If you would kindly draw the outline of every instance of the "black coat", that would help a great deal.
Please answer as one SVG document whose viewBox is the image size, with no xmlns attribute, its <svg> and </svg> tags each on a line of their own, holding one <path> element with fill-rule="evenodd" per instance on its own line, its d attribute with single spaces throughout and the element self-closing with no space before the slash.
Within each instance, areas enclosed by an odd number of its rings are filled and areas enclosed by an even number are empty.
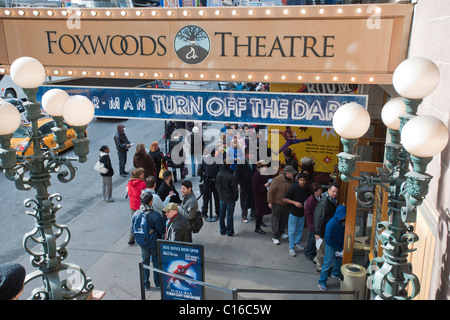
<svg viewBox="0 0 450 320">
<path fill-rule="evenodd" d="M 243 164 L 237 164 L 235 170 L 234 175 L 235 175 L 240 186 L 240 203 L 242 209 L 253 209 L 255 208 L 253 192 L 252 184 L 252 180 L 254 173 L 256 169 L 251 168 L 247 161 Z M 253 167 L 256 168 L 255 164 Z"/>
<path fill-rule="evenodd" d="M 237 201 L 239 197 L 238 184 L 237 180 L 233 173 L 233 172 L 230 168 L 222 167 L 218 174 L 216 178 L 215 185 L 217 192 L 218 192 L 220 201 L 227 202 L 233 202 Z"/>
<path fill-rule="evenodd" d="M 114 172 L 109 155 L 107 154 L 103 154 L 105 155 L 101 156 L 99 161 L 104 164 L 104 167 L 108 169 L 108 172 L 104 174 L 100 173 L 102 177 L 103 176 L 113 176 L 114 174 Z"/>
<path fill-rule="evenodd" d="M 335 204 L 328 196 L 328 194 L 324 194 L 321 199 L 318 203 L 315 209 L 314 214 L 314 231 L 315 235 L 319 235 L 323 238 L 325 237 L 325 233 L 326 225 L 331 218 L 333 217 L 337 207 L 337 203 Z"/>
</svg>

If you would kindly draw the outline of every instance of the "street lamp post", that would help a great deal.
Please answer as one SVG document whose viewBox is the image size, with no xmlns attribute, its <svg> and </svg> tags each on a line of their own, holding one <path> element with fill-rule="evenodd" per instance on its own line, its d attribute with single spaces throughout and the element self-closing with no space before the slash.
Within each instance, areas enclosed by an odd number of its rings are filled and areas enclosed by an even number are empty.
<svg viewBox="0 0 450 320">
<path fill-rule="evenodd" d="M 75 96 L 69 97 L 64 91 L 56 89 L 48 91 L 43 97 L 43 108 L 55 119 L 56 127 L 52 128 L 57 148 L 47 148 L 43 143 L 43 138 L 38 126 L 38 120 L 41 116 L 41 104 L 36 101 L 36 95 L 39 87 L 45 79 L 45 69 L 35 58 L 23 57 L 14 61 L 10 68 L 11 77 L 16 84 L 23 88 L 28 100 L 24 105 L 26 110 L 26 116 L 31 125 L 30 139 L 32 144 L 33 154 L 28 156 L 16 156 L 16 150 L 10 147 L 10 140 L 13 133 L 20 126 L 20 114 L 12 109 L 10 103 L 0 102 L 0 166 L 8 179 L 15 182 L 16 188 L 20 190 L 29 190 L 34 187 L 36 194 L 35 199 L 26 199 L 23 204 L 34 211 L 26 213 L 35 218 L 35 228 L 30 232 L 24 235 L 23 242 L 24 249 L 30 256 L 30 262 L 37 270 L 26 276 L 25 284 L 35 279 L 41 279 L 43 286 L 33 290 L 31 299 L 40 300 L 54 300 L 73 299 L 84 293 L 92 292 L 94 286 L 81 268 L 76 265 L 62 262 L 68 255 L 66 247 L 70 240 L 70 232 L 68 226 L 56 224 L 56 213 L 61 207 L 60 203 L 55 205 L 54 201 L 61 201 L 62 197 L 56 193 L 49 196 L 48 189 L 50 184 L 51 173 L 56 173 L 59 181 L 66 183 L 74 179 L 76 168 L 72 165 L 73 161 L 86 162 L 86 156 L 89 152 L 89 140 L 86 136 L 85 132 L 87 124 L 91 121 L 94 115 L 94 107 L 88 98 L 81 96 Z M 58 151 L 65 143 L 67 139 L 67 130 L 63 125 L 64 120 L 75 129 L 77 137 L 73 140 L 75 153 L 78 157 L 65 157 L 59 156 Z M 64 278 L 61 271 L 66 271 L 68 277 Z"/>
<path fill-rule="evenodd" d="M 336 112 L 333 119 L 333 127 L 340 136 L 345 150 L 338 154 L 339 162 L 338 166 L 343 181 L 358 180 L 361 184 L 356 191 L 359 204 L 366 207 L 374 206 L 375 196 L 366 192 L 368 186 L 379 185 L 389 193 L 388 211 L 389 221 L 378 222 L 377 229 L 383 249 L 383 256 L 372 259 L 369 268 L 372 282 L 371 289 L 375 299 L 398 300 L 409 300 L 417 296 L 420 290 L 420 281 L 412 272 L 412 267 L 408 260 L 409 253 L 415 251 L 408 247 L 419 239 L 411 223 L 416 222 L 416 210 L 428 193 L 428 185 L 432 177 L 425 172 L 429 162 L 446 147 L 449 137 L 448 130 L 442 121 L 432 116 L 416 114 L 422 99 L 434 91 L 439 81 L 439 70 L 433 62 L 425 58 L 419 57 L 405 60 L 396 69 L 393 76 L 394 89 L 403 97 L 391 99 L 382 109 L 382 120 L 389 129 L 391 141 L 385 145 L 385 154 L 387 162 L 385 173 L 375 177 L 363 176 L 351 176 L 355 170 L 358 157 L 354 152 L 354 148 L 359 138 L 367 132 L 370 122 L 369 114 L 363 107 L 353 103 L 342 106 Z M 408 295 L 407 288 L 411 283 L 411 294 Z M 363 202 L 358 194 L 363 192 Z M 413 171 L 409 171 L 411 162 Z"/>
</svg>

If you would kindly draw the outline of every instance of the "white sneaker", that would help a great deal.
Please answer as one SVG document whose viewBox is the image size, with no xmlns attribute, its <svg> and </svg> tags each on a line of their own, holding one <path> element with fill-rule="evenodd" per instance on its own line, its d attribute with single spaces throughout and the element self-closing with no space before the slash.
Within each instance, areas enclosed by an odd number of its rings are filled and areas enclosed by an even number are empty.
<svg viewBox="0 0 450 320">
<path fill-rule="evenodd" d="M 296 254 L 295 250 L 291 249 L 289 249 L 290 256 L 295 257 L 296 255 Z"/>
<path fill-rule="evenodd" d="M 295 244 L 295 248 L 299 250 L 299 251 L 303 251 L 305 248 L 302 246 L 298 244 Z"/>
<path fill-rule="evenodd" d="M 281 235 L 282 240 L 283 239 L 287 239 L 288 238 L 288 234 L 284 233 Z"/>
<path fill-rule="evenodd" d="M 280 243 L 280 241 L 278 239 L 274 238 L 272 238 L 273 242 L 275 245 L 279 245 Z"/>
</svg>

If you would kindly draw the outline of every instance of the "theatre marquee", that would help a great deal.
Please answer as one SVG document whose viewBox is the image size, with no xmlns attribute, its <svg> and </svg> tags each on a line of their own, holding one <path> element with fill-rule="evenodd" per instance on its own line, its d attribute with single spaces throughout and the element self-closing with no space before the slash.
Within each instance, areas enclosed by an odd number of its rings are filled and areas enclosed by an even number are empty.
<svg viewBox="0 0 450 320">
<path fill-rule="evenodd" d="M 406 58 L 413 6 L 408 4 L 380 4 L 372 5 L 253 7 L 174 8 L 99 8 L 83 9 L 63 8 L 59 9 L 41 8 L 1 8 L 0 16 L 0 73 L 9 74 L 9 67 L 16 58 L 23 56 L 31 56 L 39 60 L 45 67 L 49 76 L 138 78 L 154 78 L 178 80 L 246 81 L 256 82 L 363 83 L 391 84 L 394 68 Z"/>
</svg>

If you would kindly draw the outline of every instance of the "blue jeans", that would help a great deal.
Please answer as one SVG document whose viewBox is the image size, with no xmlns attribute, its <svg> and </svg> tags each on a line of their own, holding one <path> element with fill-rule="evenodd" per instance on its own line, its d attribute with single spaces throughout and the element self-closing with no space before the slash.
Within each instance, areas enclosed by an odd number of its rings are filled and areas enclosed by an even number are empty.
<svg viewBox="0 0 450 320">
<path fill-rule="evenodd" d="M 150 258 L 151 256 L 152 263 L 154 268 L 159 268 L 159 264 L 157 248 L 145 248 L 141 247 L 141 254 L 143 262 L 143 264 L 149 266 L 150 264 Z M 150 286 L 150 282 L 149 278 L 150 270 L 146 268 L 144 268 L 144 284 L 147 288 L 148 287 Z M 155 286 L 160 288 L 160 277 L 158 272 L 154 271 L 153 273 Z"/>
<path fill-rule="evenodd" d="M 301 217 L 298 217 L 292 214 L 289 214 L 288 225 L 289 247 L 290 250 L 293 250 L 295 244 L 299 244 L 303 231 L 304 224 L 305 220 L 305 216 Z"/>
<path fill-rule="evenodd" d="M 332 267 L 332 275 L 340 277 L 341 275 L 342 257 L 336 257 L 335 254 L 338 250 L 330 246 L 325 243 L 325 253 L 321 270 L 321 272 L 319 280 L 319 284 L 326 286 L 326 284 L 328 276 L 328 272 L 331 267 Z"/>
<path fill-rule="evenodd" d="M 235 207 L 235 202 L 226 202 L 220 201 L 220 215 L 219 219 L 220 233 L 223 235 L 227 234 L 228 236 L 232 236 L 234 233 L 234 226 L 233 228 L 234 222 L 233 218 Z M 226 218 L 226 225 L 225 222 L 225 216 Z"/>
</svg>

